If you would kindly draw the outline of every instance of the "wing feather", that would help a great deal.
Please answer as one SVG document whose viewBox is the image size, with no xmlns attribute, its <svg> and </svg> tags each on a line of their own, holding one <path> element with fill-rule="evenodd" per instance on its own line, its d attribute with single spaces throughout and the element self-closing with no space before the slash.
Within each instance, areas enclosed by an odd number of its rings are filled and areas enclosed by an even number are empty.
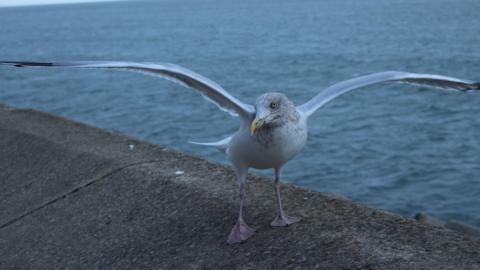
<svg viewBox="0 0 480 270">
<path fill-rule="evenodd" d="M 218 106 L 222 110 L 226 111 L 235 116 L 239 115 L 245 119 L 250 119 L 252 114 L 254 114 L 254 107 L 239 100 L 230 94 L 218 84 L 203 76 L 180 66 L 168 63 L 123 62 L 105 61 L 83 61 L 61 62 L 30 62 L 8 61 L 0 61 L 0 65 L 9 65 L 19 67 L 56 67 L 79 68 L 90 68 L 111 69 L 131 71 L 159 77 L 175 82 L 189 88 L 197 89 L 205 98 Z"/>
<path fill-rule="evenodd" d="M 420 74 L 395 71 L 387 71 L 359 77 L 337 83 L 323 90 L 315 96 L 309 101 L 302 105 L 298 106 L 298 110 L 304 113 L 307 117 L 313 114 L 318 109 L 335 98 L 350 91 L 371 85 L 384 82 L 399 82 L 424 85 L 428 86 L 451 89 L 462 91 L 475 90 L 480 90 L 480 83 L 446 76 L 426 74 Z"/>
</svg>

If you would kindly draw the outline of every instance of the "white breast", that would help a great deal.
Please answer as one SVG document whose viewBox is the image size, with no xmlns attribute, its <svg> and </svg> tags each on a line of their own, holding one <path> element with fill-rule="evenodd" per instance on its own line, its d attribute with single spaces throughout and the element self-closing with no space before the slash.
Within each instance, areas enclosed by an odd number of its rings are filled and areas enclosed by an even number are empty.
<svg viewBox="0 0 480 270">
<path fill-rule="evenodd" d="M 227 154 L 232 163 L 259 169 L 278 168 L 298 154 L 303 148 L 306 142 L 307 136 L 307 128 L 305 119 L 302 116 L 297 122 L 289 122 L 280 127 L 275 128 L 269 131 L 261 130 L 252 136 L 247 129 L 242 129 L 233 137 L 229 148 Z"/>
</svg>

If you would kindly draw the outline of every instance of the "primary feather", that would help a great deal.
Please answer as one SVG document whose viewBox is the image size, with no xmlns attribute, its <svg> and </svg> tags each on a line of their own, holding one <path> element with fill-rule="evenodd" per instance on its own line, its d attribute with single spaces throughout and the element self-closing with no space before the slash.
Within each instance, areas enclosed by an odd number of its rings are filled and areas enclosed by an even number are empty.
<svg viewBox="0 0 480 270">
<path fill-rule="evenodd" d="M 480 83 L 467 80 L 464 80 L 446 76 L 427 74 L 420 74 L 395 71 L 387 71 L 359 77 L 341 82 L 333 85 L 323 90 L 315 96 L 309 101 L 302 105 L 298 106 L 299 110 L 304 113 L 307 117 L 311 115 L 318 109 L 335 98 L 350 91 L 371 85 L 384 82 L 400 82 L 425 85 L 435 87 L 446 88 L 463 91 L 470 90 L 480 90 Z"/>
<path fill-rule="evenodd" d="M 235 116 L 240 115 L 245 120 L 249 120 L 254 113 L 253 106 L 242 102 L 230 94 L 219 85 L 207 78 L 201 75 L 177 65 L 166 63 L 127 62 L 109 61 L 82 61 L 60 62 L 32 62 L 10 61 L 0 61 L 0 65 L 9 65 L 19 67 L 55 67 L 78 68 L 89 68 L 112 69 L 130 71 L 161 77 L 180 84 L 186 87 L 196 89 L 208 100 L 215 104 L 221 109 Z"/>
</svg>

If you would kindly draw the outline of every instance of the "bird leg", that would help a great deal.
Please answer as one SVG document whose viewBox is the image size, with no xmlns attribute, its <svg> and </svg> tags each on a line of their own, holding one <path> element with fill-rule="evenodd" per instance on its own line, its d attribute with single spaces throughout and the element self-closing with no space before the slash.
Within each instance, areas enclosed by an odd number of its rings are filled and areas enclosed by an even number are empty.
<svg viewBox="0 0 480 270">
<path fill-rule="evenodd" d="M 275 178 L 274 189 L 275 189 L 278 206 L 278 213 L 274 220 L 270 223 L 271 226 L 276 227 L 283 227 L 297 222 L 300 221 L 300 218 L 291 216 L 289 216 L 283 211 L 280 194 L 280 171 L 279 169 L 275 169 Z"/>
<path fill-rule="evenodd" d="M 243 206 L 245 198 L 245 192 L 244 187 L 246 174 L 246 170 L 244 173 L 241 173 L 237 176 L 239 181 L 240 205 L 239 214 L 237 222 L 234 226 L 227 240 L 227 244 L 233 244 L 240 243 L 246 240 L 255 234 L 255 229 L 248 226 L 245 222 L 243 218 Z"/>
</svg>

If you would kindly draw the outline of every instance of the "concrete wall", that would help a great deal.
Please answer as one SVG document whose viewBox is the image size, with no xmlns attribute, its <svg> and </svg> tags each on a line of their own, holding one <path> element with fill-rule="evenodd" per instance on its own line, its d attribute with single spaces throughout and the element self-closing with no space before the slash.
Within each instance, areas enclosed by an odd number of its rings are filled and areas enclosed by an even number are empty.
<svg viewBox="0 0 480 270">
<path fill-rule="evenodd" d="M 237 210 L 236 183 L 231 169 L 204 159 L 187 155 L 158 146 L 32 110 L 21 110 L 0 106 L 0 241 L 0 269 L 281 269 L 480 269 L 480 241 L 443 228 L 425 224 L 324 194 L 285 184 L 282 190 L 287 211 L 303 217 L 302 222 L 286 228 L 275 229 L 268 226 L 275 213 L 275 202 L 271 179 L 251 175 L 248 179 L 246 220 L 259 231 L 254 237 L 242 245 L 226 246 L 225 241 L 236 218 Z M 180 170 L 185 172 L 182 176 L 174 173 Z"/>
</svg>

